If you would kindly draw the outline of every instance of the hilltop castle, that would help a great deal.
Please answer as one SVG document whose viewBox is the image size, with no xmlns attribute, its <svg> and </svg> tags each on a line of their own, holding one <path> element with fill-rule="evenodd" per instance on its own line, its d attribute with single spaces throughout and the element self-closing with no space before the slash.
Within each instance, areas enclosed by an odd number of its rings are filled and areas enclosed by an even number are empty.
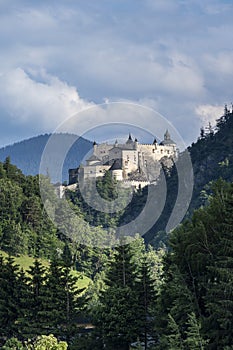
<svg viewBox="0 0 233 350">
<path fill-rule="evenodd" d="M 93 153 L 86 161 L 86 165 L 81 165 L 75 169 L 69 169 L 69 185 L 77 183 L 79 177 L 84 180 L 90 179 L 94 179 L 98 177 L 103 177 L 106 171 L 110 171 L 115 180 L 122 181 L 126 186 L 143 187 L 150 183 L 152 183 L 158 178 L 160 171 L 160 162 L 166 162 L 171 166 L 178 156 L 178 150 L 175 142 L 171 138 L 168 129 L 164 135 L 164 140 L 159 144 L 155 138 L 152 144 L 140 144 L 137 139 L 133 140 L 130 133 L 126 143 L 121 144 L 116 140 L 114 144 L 103 143 L 99 144 L 93 143 Z"/>
</svg>

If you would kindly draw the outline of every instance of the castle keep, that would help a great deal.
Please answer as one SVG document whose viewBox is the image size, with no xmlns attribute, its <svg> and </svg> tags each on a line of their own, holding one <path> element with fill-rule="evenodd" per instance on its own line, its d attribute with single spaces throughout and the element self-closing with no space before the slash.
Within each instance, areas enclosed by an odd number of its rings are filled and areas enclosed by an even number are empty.
<svg viewBox="0 0 233 350">
<path fill-rule="evenodd" d="M 150 183 L 153 183 L 158 177 L 161 169 L 160 162 L 166 162 L 171 166 L 178 156 L 178 150 L 175 142 L 171 138 L 168 129 L 164 135 L 164 140 L 158 144 L 155 138 L 152 144 L 140 144 L 137 139 L 133 140 L 130 133 L 127 141 L 125 143 L 121 144 L 116 140 L 114 144 L 103 143 L 97 145 L 94 141 L 92 155 L 86 160 L 86 164 L 78 167 L 78 168 L 69 170 L 69 185 L 77 183 L 80 176 L 82 180 L 93 179 L 104 176 L 105 172 L 109 170 L 114 178 L 119 181 L 122 181 L 126 186 L 143 187 Z"/>
</svg>

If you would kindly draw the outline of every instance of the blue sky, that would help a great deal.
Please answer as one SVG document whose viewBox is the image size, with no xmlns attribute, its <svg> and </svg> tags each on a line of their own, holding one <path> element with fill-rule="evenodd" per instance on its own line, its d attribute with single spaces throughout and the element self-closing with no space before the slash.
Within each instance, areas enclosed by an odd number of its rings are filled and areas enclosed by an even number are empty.
<svg viewBox="0 0 233 350">
<path fill-rule="evenodd" d="M 214 121 L 222 112 L 224 104 L 233 101 L 233 1 L 220 0 L 86 0 L 47 1 L 0 0 L 0 116 L 1 120 L 0 137 L 0 146 L 42 133 L 53 131 L 61 123 L 74 114 L 90 106 L 94 106 L 105 101 L 129 101 L 154 108 L 174 125 L 187 144 L 197 139 L 201 126 Z M 148 127 L 147 120 L 142 120 L 140 126 L 144 123 Z M 89 127 L 93 123 L 90 118 Z"/>
</svg>

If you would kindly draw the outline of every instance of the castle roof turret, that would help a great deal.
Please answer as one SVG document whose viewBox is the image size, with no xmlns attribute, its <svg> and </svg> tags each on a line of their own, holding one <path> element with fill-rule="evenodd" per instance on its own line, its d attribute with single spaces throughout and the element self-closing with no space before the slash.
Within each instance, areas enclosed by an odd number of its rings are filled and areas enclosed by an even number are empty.
<svg viewBox="0 0 233 350">
<path fill-rule="evenodd" d="M 176 143 L 171 139 L 170 134 L 167 129 L 164 135 L 164 140 L 159 144 L 162 145 L 176 145 Z"/>
<path fill-rule="evenodd" d="M 110 169 L 109 169 L 110 171 L 117 170 L 122 170 L 122 160 L 120 159 L 115 159 L 115 160 Z"/>
<path fill-rule="evenodd" d="M 127 142 L 126 140 L 126 144 L 132 144 L 133 142 L 131 135 L 131 133 L 129 133 L 129 136 Z"/>
</svg>

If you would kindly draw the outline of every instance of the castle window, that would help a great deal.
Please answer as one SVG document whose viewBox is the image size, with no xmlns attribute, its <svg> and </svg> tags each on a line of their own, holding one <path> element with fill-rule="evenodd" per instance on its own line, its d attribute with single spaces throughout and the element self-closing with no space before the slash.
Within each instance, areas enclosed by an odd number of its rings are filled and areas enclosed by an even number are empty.
<svg viewBox="0 0 233 350">
<path fill-rule="evenodd" d="M 153 149 L 152 152 L 155 153 L 155 149 Z"/>
<path fill-rule="evenodd" d="M 129 155 L 127 155 L 127 161 L 129 161 Z"/>
<path fill-rule="evenodd" d="M 161 153 L 162 155 L 163 151 L 161 148 Z"/>
</svg>

